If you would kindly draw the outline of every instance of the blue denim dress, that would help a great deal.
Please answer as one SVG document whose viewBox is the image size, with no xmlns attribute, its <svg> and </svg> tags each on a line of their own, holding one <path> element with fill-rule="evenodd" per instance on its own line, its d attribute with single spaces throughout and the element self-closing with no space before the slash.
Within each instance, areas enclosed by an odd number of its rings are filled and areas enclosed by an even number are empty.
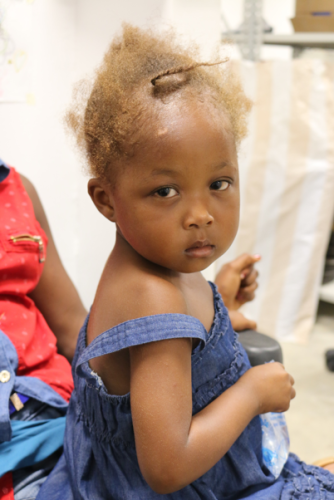
<svg viewBox="0 0 334 500">
<path fill-rule="evenodd" d="M 86 343 L 87 319 L 80 333 L 73 368 L 75 387 L 69 406 L 63 455 L 39 493 L 37 500 L 235 500 L 247 498 L 254 500 L 292 500 L 334 500 L 334 476 L 328 472 L 302 463 L 291 454 L 280 476 L 277 481 L 263 464 L 261 425 L 259 417 L 254 418 L 223 458 L 210 470 L 188 486 L 172 494 L 159 495 L 150 488 L 141 474 L 137 459 L 130 405 L 130 394 L 115 396 L 108 394 L 103 382 L 91 369 L 88 362 L 93 358 L 132 346 L 159 340 L 186 337 L 197 338 L 202 340 L 192 354 L 192 382 L 193 414 L 197 413 L 235 383 L 250 367 L 248 358 L 231 326 L 227 311 L 215 286 L 211 284 L 214 296 L 215 314 L 213 325 L 208 333 L 200 321 L 190 316 L 175 314 L 165 314 L 141 318 L 125 322 L 101 334 L 87 348 Z"/>
</svg>

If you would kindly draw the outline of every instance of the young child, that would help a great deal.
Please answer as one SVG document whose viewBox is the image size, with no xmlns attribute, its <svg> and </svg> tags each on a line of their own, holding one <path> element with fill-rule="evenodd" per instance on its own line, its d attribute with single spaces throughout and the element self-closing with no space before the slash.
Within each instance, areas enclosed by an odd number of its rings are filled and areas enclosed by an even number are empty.
<svg viewBox="0 0 334 500">
<path fill-rule="evenodd" d="M 125 25 L 121 37 L 114 40 L 97 73 L 88 101 L 79 96 L 67 118 L 89 163 L 93 177 L 89 182 L 89 193 L 98 210 L 117 227 L 116 243 L 105 266 L 91 311 L 80 333 L 73 368 L 75 387 L 69 407 L 63 456 L 38 495 L 38 500 L 125 500 L 168 499 L 172 500 L 257 499 L 334 499 L 334 477 L 330 472 L 300 462 L 296 456 L 286 454 L 278 472 L 274 472 L 263 450 L 262 433 L 265 421 L 260 414 L 286 411 L 295 395 L 292 378 L 278 362 L 252 368 L 231 326 L 227 312 L 214 285 L 206 282 L 201 272 L 229 248 L 237 232 L 239 213 L 239 191 L 237 145 L 246 133 L 245 118 L 250 106 L 237 80 L 225 65 L 202 64 L 196 51 L 181 49 L 171 34 L 164 33 L 160 36 Z"/>
</svg>

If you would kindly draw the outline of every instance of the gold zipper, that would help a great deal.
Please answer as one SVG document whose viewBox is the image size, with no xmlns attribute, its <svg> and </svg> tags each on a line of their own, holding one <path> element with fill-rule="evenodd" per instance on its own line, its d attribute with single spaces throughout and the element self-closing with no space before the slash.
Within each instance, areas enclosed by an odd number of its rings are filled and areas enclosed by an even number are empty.
<svg viewBox="0 0 334 500">
<path fill-rule="evenodd" d="M 12 236 L 10 238 L 13 242 L 14 243 L 21 241 L 30 241 L 37 242 L 39 246 L 39 262 L 42 263 L 45 261 L 44 243 L 43 242 L 42 237 L 38 235 L 34 236 L 29 234 L 20 234 L 22 235 Z"/>
</svg>

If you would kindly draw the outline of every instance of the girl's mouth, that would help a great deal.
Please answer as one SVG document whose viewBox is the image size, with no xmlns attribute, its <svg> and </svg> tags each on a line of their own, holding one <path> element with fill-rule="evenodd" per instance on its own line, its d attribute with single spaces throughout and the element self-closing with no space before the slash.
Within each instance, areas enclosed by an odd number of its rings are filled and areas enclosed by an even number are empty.
<svg viewBox="0 0 334 500">
<path fill-rule="evenodd" d="M 203 240 L 205 241 L 198 241 L 196 242 L 190 247 L 185 250 L 185 253 L 190 257 L 196 258 L 211 257 L 214 251 L 215 247 L 215 246 L 211 244 L 208 240 Z"/>
</svg>

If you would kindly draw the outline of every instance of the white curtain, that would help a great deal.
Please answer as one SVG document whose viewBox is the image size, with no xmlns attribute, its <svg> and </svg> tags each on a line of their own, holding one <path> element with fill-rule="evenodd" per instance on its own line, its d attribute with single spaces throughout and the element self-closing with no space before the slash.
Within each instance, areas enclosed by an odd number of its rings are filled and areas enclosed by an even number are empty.
<svg viewBox="0 0 334 500">
<path fill-rule="evenodd" d="M 334 64 L 313 60 L 293 60 L 288 61 L 251 63 L 247 62 L 235 63 L 243 81 L 246 93 L 253 100 L 254 105 L 249 124 L 249 135 L 241 147 L 239 155 L 241 183 L 241 219 L 237 238 L 228 253 L 216 262 L 206 275 L 212 277 L 221 264 L 243 252 L 259 253 L 263 258 L 258 265 L 260 286 L 255 300 L 244 307 L 244 313 L 258 322 L 258 330 L 282 340 L 303 342 L 307 340 L 314 322 L 325 255 L 333 217 L 334 203 Z"/>
</svg>

